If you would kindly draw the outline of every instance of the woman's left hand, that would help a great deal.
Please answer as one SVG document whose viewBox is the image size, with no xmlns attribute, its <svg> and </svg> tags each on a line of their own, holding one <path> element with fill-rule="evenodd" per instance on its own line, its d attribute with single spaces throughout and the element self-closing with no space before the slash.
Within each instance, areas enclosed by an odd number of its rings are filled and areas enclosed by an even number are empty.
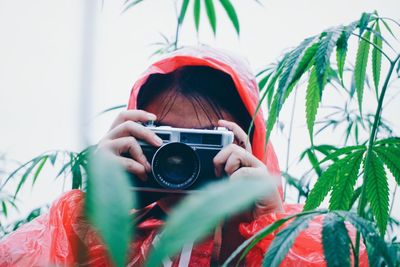
<svg viewBox="0 0 400 267">
<path fill-rule="evenodd" d="M 265 164 L 255 157 L 252 153 L 251 145 L 247 135 L 240 126 L 233 122 L 222 120 L 219 121 L 219 126 L 227 128 L 234 133 L 235 138 L 234 143 L 223 148 L 214 158 L 215 173 L 218 177 L 223 175 L 225 173 L 232 179 L 243 178 L 249 178 L 272 179 L 279 181 L 269 173 Z M 274 187 L 273 194 L 269 194 L 269 196 L 257 202 L 254 210 L 253 217 L 257 217 L 263 214 L 274 212 L 279 212 L 283 211 L 281 198 L 278 189 L 278 183 Z M 266 185 L 270 186 L 276 184 L 269 181 Z"/>
</svg>

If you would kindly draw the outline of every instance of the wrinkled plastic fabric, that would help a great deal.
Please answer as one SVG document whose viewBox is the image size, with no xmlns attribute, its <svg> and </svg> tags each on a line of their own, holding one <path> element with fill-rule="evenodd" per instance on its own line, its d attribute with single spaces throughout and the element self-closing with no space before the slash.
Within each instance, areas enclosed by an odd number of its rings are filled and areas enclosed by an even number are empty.
<svg viewBox="0 0 400 267">
<path fill-rule="evenodd" d="M 110 260 L 105 247 L 96 233 L 89 225 L 83 217 L 82 212 L 84 201 L 84 193 L 78 190 L 72 190 L 63 195 L 60 199 L 54 202 L 50 209 L 48 214 L 42 215 L 31 222 L 22 226 L 16 231 L 10 234 L 0 241 L 0 267 L 19 266 L 47 266 L 51 265 L 60 266 L 75 266 L 79 264 L 86 266 L 113 266 Z M 146 257 L 150 249 L 159 229 L 163 222 L 155 219 L 150 219 L 143 222 L 136 227 L 135 241 L 131 243 L 127 266 L 143 266 Z M 213 240 L 209 239 L 195 246 L 191 254 L 190 261 L 197 266 L 205 266 L 209 265 L 213 244 Z M 178 266 L 179 260 L 178 256 L 173 262 L 173 266 Z M 86 255 L 82 252 L 86 250 Z"/>
<path fill-rule="evenodd" d="M 290 250 L 281 263 L 280 267 L 299 267 L 308 266 L 313 267 L 322 266 L 326 266 L 322 244 L 321 234 L 324 215 L 319 215 L 309 222 L 308 227 L 299 234 Z M 262 216 L 250 223 L 246 224 L 241 224 L 239 231 L 245 238 L 249 238 L 262 229 L 278 220 L 290 215 L 298 213 L 303 210 L 303 204 L 284 204 L 285 213 L 277 214 L 273 213 Z M 260 266 L 262 262 L 265 253 L 268 249 L 272 242 L 278 232 L 286 227 L 291 221 L 289 221 L 283 225 L 276 231 L 270 234 L 255 246 L 249 253 L 246 258 L 246 266 Z M 361 243 L 360 252 L 360 259 L 359 266 L 368 266 L 368 259 L 366 250 L 364 245 Z M 356 230 L 350 225 L 346 223 L 346 228 L 348 229 L 349 235 L 353 243 L 355 240 Z"/>
<path fill-rule="evenodd" d="M 82 214 L 84 198 L 84 194 L 76 189 L 64 195 L 52 205 L 48 213 L 23 226 L 0 241 L 0 267 L 13 266 L 74 266 L 81 264 L 92 266 L 111 266 L 107 252 L 99 237 L 83 218 Z M 184 48 L 153 64 L 137 81 L 133 87 L 129 101 L 128 109 L 135 109 L 138 92 L 149 76 L 156 73 L 169 73 L 180 67 L 189 65 L 208 66 L 223 71 L 231 76 L 242 100 L 250 115 L 254 114 L 259 99 L 257 83 L 249 69 L 247 63 L 226 53 L 203 46 L 199 48 Z M 282 264 L 284 266 L 325 266 L 321 244 L 321 235 L 322 223 L 320 218 L 310 222 L 309 228 L 300 234 Z M 127 266 L 142 266 L 148 253 L 151 249 L 159 228 L 164 223 L 159 220 L 150 218 L 145 220 L 136 227 L 135 240 L 131 243 Z M 255 118 L 252 146 L 254 155 L 265 163 L 271 173 L 279 174 L 279 167 L 276 155 L 270 142 L 265 148 L 265 124 L 263 116 L 260 111 Z M 294 214 L 302 210 L 301 206 L 284 205 L 285 214 L 269 214 L 258 218 L 248 224 L 241 224 L 238 230 L 246 238 L 250 237 L 263 227 L 286 215 Z M 213 238 L 208 238 L 201 243 L 194 246 L 190 258 L 190 266 L 209 266 L 213 252 Z M 250 252 L 246 259 L 246 265 L 253 266 L 260 266 L 263 253 L 267 248 L 274 236 L 273 234 L 267 237 Z M 180 257 L 178 256 L 172 260 L 172 266 L 179 266 Z M 362 264 L 366 264 L 365 248 L 362 252 Z M 144 209 L 154 207 L 158 203 L 154 203 Z M 350 229 L 351 235 L 354 236 L 354 229 Z M 82 253 L 84 248 L 87 253 Z"/>
</svg>

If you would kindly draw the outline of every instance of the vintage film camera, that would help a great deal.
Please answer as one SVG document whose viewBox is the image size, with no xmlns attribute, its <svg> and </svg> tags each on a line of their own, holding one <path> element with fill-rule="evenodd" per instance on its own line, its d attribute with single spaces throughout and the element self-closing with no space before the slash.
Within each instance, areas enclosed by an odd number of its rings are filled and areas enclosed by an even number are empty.
<svg viewBox="0 0 400 267">
<path fill-rule="evenodd" d="M 232 132 L 223 127 L 219 127 L 212 130 L 198 129 L 176 128 L 168 126 L 155 126 L 151 123 L 144 125 L 154 132 L 164 141 L 162 147 L 154 147 L 142 141 L 140 143 L 143 152 L 151 165 L 151 172 L 146 182 L 142 182 L 139 178 L 134 180 L 135 191 L 141 191 L 164 192 L 168 193 L 175 192 L 186 192 L 189 190 L 195 190 L 207 183 L 217 179 L 214 170 L 213 159 L 218 152 L 224 147 L 232 143 L 235 137 Z"/>
</svg>

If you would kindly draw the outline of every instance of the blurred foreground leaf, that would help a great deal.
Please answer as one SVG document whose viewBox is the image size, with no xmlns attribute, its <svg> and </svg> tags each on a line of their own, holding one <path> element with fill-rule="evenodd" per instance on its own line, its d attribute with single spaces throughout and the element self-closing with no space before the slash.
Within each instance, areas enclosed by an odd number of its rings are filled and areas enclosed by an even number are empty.
<svg viewBox="0 0 400 267">
<path fill-rule="evenodd" d="M 90 222 L 98 231 L 108 249 L 111 258 L 116 266 L 125 266 L 125 262 L 127 249 L 132 236 L 132 230 L 131 219 L 129 213 L 134 204 L 133 200 L 134 198 L 130 189 L 130 184 L 127 176 L 123 170 L 113 160 L 110 155 L 97 153 L 90 158 L 86 198 L 85 203 L 85 212 L 87 217 Z"/>
<path fill-rule="evenodd" d="M 151 251 L 147 262 L 147 266 L 159 266 L 163 260 L 167 257 L 175 255 L 184 245 L 198 240 L 210 233 L 211 230 L 226 217 L 242 211 L 261 197 L 265 196 L 272 192 L 272 187 L 275 186 L 266 179 L 259 180 L 257 179 L 238 179 L 230 182 L 226 179 L 212 184 L 203 190 L 195 193 L 189 196 L 174 209 L 171 213 L 160 236 L 159 242 L 155 245 L 155 249 Z"/>
</svg>

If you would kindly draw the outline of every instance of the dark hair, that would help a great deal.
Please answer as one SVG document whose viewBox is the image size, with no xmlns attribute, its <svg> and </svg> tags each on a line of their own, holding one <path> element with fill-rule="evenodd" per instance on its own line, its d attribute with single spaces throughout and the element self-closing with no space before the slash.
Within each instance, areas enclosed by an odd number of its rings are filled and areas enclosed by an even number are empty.
<svg viewBox="0 0 400 267">
<path fill-rule="evenodd" d="M 137 108 L 142 109 L 159 95 L 169 89 L 186 97 L 198 102 L 201 107 L 205 100 L 210 106 L 218 117 L 222 119 L 221 112 L 222 109 L 232 115 L 239 123 L 242 128 L 247 131 L 250 125 L 251 117 L 245 107 L 236 89 L 232 78 L 227 74 L 219 70 L 205 66 L 184 66 L 170 73 L 164 74 L 151 74 L 140 91 L 137 100 Z M 164 100 L 171 102 L 166 104 L 162 113 L 164 117 L 173 103 L 174 96 Z"/>
</svg>

